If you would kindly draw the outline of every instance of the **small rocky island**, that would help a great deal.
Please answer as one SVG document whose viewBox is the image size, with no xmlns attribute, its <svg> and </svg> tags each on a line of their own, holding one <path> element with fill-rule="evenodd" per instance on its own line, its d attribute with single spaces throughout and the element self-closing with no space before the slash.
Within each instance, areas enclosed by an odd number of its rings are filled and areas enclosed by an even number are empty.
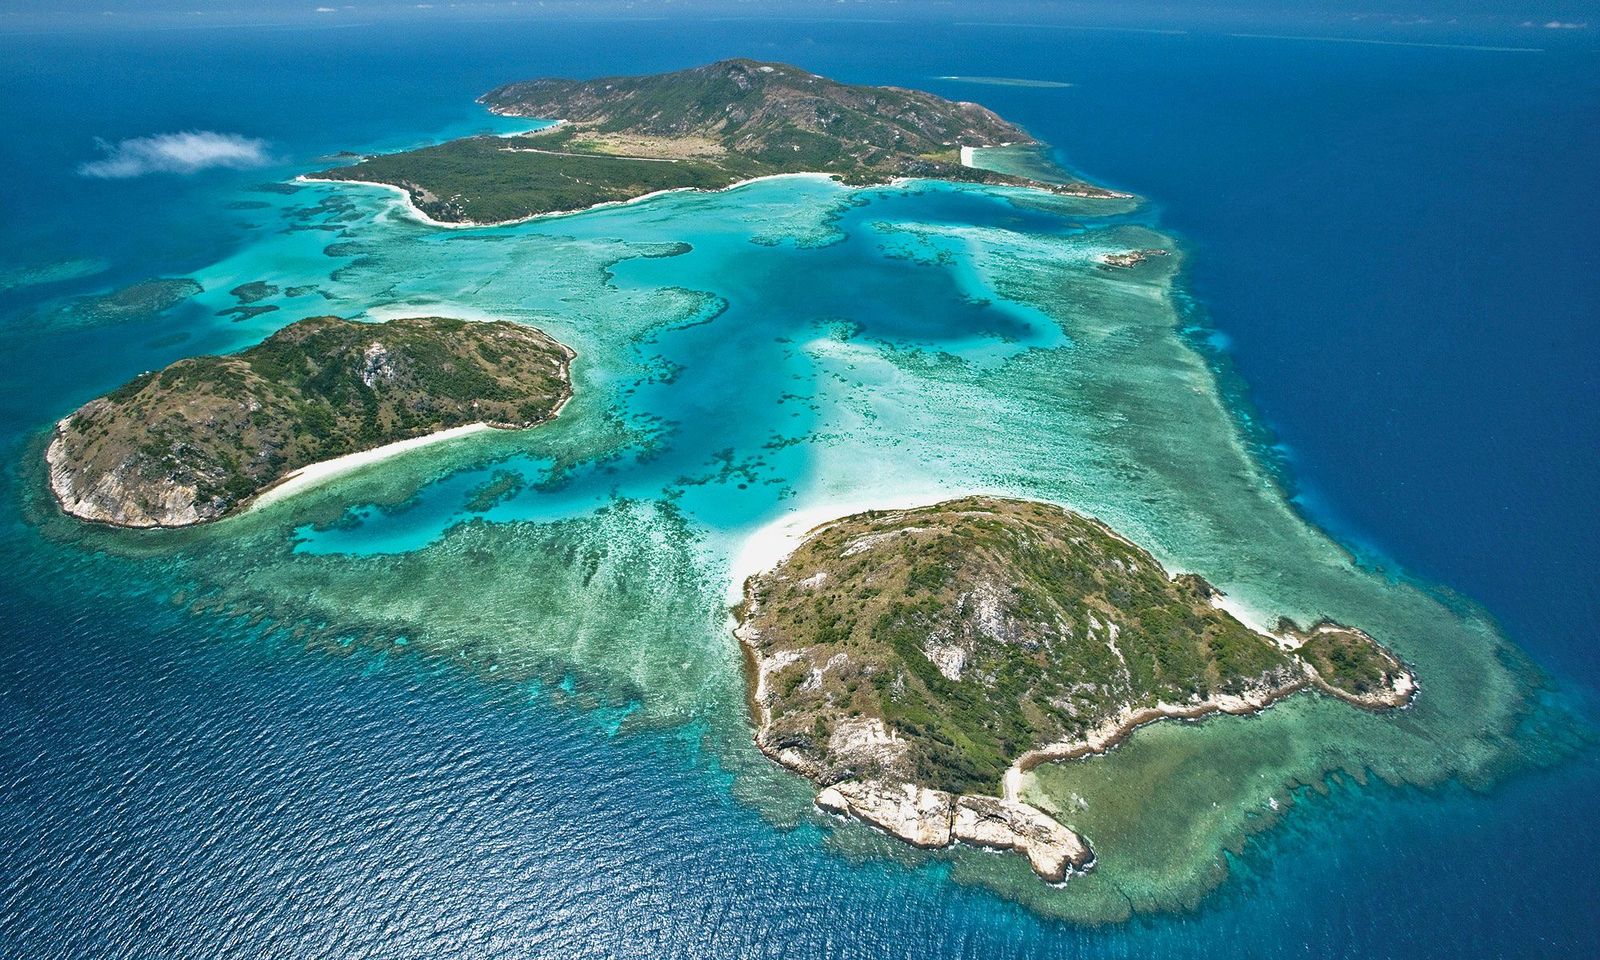
<svg viewBox="0 0 1600 960">
<path fill-rule="evenodd" d="M 1139 725 L 1163 718 L 1252 712 L 1308 686 L 1371 710 L 1408 704 L 1416 685 L 1400 661 L 1363 632 L 1326 621 L 1305 632 L 1284 623 L 1280 637 L 1259 634 L 1214 604 L 1217 593 L 1196 575 L 1170 576 L 1150 554 L 1095 520 L 1049 504 L 975 496 L 916 509 L 865 512 L 823 524 L 775 568 L 750 577 L 734 616 L 750 672 L 750 698 L 761 751 L 819 784 L 818 806 L 862 819 L 920 847 L 937 848 L 960 842 L 1022 852 L 1039 875 L 1054 882 L 1091 861 L 1090 845 L 1066 825 L 1018 798 L 1022 773 L 1041 763 L 1109 749 Z"/>
<path fill-rule="evenodd" d="M 1169 251 L 1157 248 L 1147 248 L 1102 255 L 1099 259 L 1100 264 L 1104 267 L 1126 269 L 1131 268 L 1153 257 L 1163 257 L 1168 255 Z"/>
<path fill-rule="evenodd" d="M 491 111 L 502 115 L 564 121 L 555 127 L 516 137 L 476 136 L 397 154 L 377 156 L 315 174 L 312 179 L 370 181 L 403 189 L 420 212 L 440 222 L 497 223 L 631 199 L 669 189 L 720 189 L 755 177 L 798 172 L 826 173 L 859 185 L 910 177 L 1018 185 L 1078 196 L 1125 197 L 1082 182 L 1045 183 L 962 165 L 962 148 L 1034 142 L 1027 132 L 975 103 L 955 102 L 918 90 L 843 84 L 786 64 L 734 59 L 672 73 L 587 80 L 539 79 L 502 86 L 479 98 Z"/>
<path fill-rule="evenodd" d="M 51 488 L 65 513 L 87 520 L 130 527 L 172 527 L 196 524 L 225 516 L 292 472 L 310 464 L 471 424 L 524 429 L 552 419 L 570 396 L 569 365 L 574 352 L 536 329 L 505 321 L 477 322 L 435 317 L 365 323 L 325 315 L 286 325 L 260 344 L 233 355 L 188 358 L 139 377 L 60 420 L 46 453 Z"/>
</svg>

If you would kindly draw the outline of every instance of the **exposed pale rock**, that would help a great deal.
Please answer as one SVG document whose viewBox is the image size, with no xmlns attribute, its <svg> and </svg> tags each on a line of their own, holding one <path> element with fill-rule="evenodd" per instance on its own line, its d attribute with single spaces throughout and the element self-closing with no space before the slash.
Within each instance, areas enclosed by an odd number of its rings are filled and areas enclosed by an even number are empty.
<svg viewBox="0 0 1600 960">
<path fill-rule="evenodd" d="M 1219 593 L 1193 573 L 1169 578 L 1155 558 L 1098 521 L 1046 504 L 977 495 L 914 509 L 860 512 L 814 528 L 794 551 L 745 581 L 736 630 L 757 678 L 750 693 L 760 749 L 825 788 L 817 803 L 927 847 L 941 838 L 1024 854 L 1040 876 L 1058 882 L 1093 859 L 1088 843 L 1062 820 L 1073 807 L 1049 802 L 1047 810 L 1024 803 L 1028 772 L 1043 763 L 1069 761 L 1108 750 L 1145 723 L 1215 714 L 1251 714 L 1314 683 L 1373 710 L 1408 703 L 1416 684 L 1402 664 L 1363 633 L 1328 622 L 1317 625 L 1314 653 L 1346 690 L 1322 681 L 1304 652 L 1215 607 Z M 1384 669 L 1383 684 L 1373 683 L 1374 666 Z M 951 820 L 940 822 L 948 796 Z"/>
<path fill-rule="evenodd" d="M 1077 834 L 1037 808 L 1021 802 L 983 796 L 963 795 L 957 798 L 952 825 L 952 837 L 956 840 L 996 849 L 1024 852 L 1036 874 L 1052 882 L 1062 881 L 1070 869 L 1087 863 L 1093 854 Z"/>
<path fill-rule="evenodd" d="M 828 748 L 831 754 L 841 762 L 859 767 L 871 766 L 878 769 L 890 768 L 904 754 L 905 742 L 879 718 L 858 718 L 839 723 L 829 735 Z"/>
<path fill-rule="evenodd" d="M 823 810 L 852 816 L 878 827 L 918 847 L 937 848 L 948 846 L 952 840 L 951 826 L 954 797 L 950 793 L 909 784 L 887 784 L 875 782 L 846 781 L 823 788 L 815 802 Z"/>
<path fill-rule="evenodd" d="M 371 389 L 380 383 L 394 380 L 396 372 L 389 353 L 381 342 L 373 341 L 364 352 L 360 376 L 364 384 Z"/>
<path fill-rule="evenodd" d="M 127 467 L 87 478 L 73 468 L 63 420 L 46 451 L 50 487 L 65 512 L 83 519 L 132 527 L 181 526 L 215 518 L 222 511 L 219 503 L 198 504 L 198 488 L 193 484 L 169 483 L 141 497 L 130 496 L 129 489 L 149 486 L 137 477 L 131 481 L 126 477 Z"/>
<path fill-rule="evenodd" d="M 1168 251 L 1164 249 L 1142 249 L 1102 255 L 1098 258 L 1100 263 L 1108 267 L 1117 268 L 1131 268 L 1151 257 L 1168 256 Z"/>
<path fill-rule="evenodd" d="M 923 653 L 926 657 L 946 679 L 953 681 L 960 680 L 967 661 L 967 652 L 963 647 L 953 644 L 940 644 L 930 641 L 923 646 Z"/>
<path fill-rule="evenodd" d="M 1035 872 L 1050 882 L 1061 882 L 1072 868 L 1085 865 L 1093 858 L 1090 849 L 1078 835 L 1042 811 L 1025 803 L 986 796 L 953 794 L 908 783 L 895 784 L 872 781 L 845 781 L 822 788 L 815 801 L 819 809 L 857 818 L 920 848 L 941 848 L 958 841 L 994 849 L 1023 852 Z"/>
<path fill-rule="evenodd" d="M 1012 634 L 1005 610 L 1006 591 L 989 581 L 983 581 L 978 584 L 972 596 L 974 622 L 976 627 L 991 639 L 997 642 L 1008 642 Z"/>
</svg>

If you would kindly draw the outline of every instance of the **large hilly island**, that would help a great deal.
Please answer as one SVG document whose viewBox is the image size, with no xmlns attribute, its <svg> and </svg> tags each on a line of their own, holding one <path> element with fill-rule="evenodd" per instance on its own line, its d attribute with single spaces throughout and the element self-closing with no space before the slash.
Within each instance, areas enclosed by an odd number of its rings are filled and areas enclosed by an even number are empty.
<svg viewBox="0 0 1600 960">
<path fill-rule="evenodd" d="M 61 420 L 46 453 L 51 488 L 64 511 L 79 518 L 130 527 L 182 526 L 220 518 L 294 471 L 309 464 L 477 422 L 509 428 L 532 427 L 553 417 L 571 394 L 568 369 L 573 351 L 535 329 L 504 321 L 476 322 L 434 317 L 364 323 L 328 316 L 299 320 L 239 354 L 188 358 L 141 376 Z"/>
<path fill-rule="evenodd" d="M 1403 706 L 1414 692 L 1413 679 L 1399 660 L 1361 631 L 1325 622 L 1306 632 L 1283 623 L 1278 637 L 1259 634 L 1214 604 L 1215 591 L 1192 574 L 1172 578 L 1150 554 L 1094 520 L 1049 504 L 974 496 L 917 509 L 857 514 L 820 526 L 777 567 L 748 579 L 736 630 L 750 661 L 758 744 L 765 753 L 819 783 L 819 806 L 866 820 L 918 845 L 937 848 L 958 841 L 1023 851 L 1040 874 L 1053 881 L 1089 860 L 1089 846 L 1065 825 L 1017 799 L 1016 780 L 1033 765 L 1104 750 L 1141 724 L 1167 717 L 1252 712 L 1310 685 L 1368 710 Z"/>
<path fill-rule="evenodd" d="M 516 137 L 470 137 L 412 151 L 374 157 L 316 174 L 313 178 L 373 182 L 405 189 L 415 207 L 436 221 L 492 223 L 628 200 L 667 189 L 719 189 L 754 177 L 797 172 L 829 173 L 854 184 L 913 177 L 1023 185 L 1083 196 L 1122 196 L 1084 183 L 1047 183 L 962 165 L 962 148 L 1034 142 L 1027 132 L 975 103 L 953 102 L 919 90 L 842 84 L 787 64 L 735 59 L 672 73 L 587 80 L 541 79 L 505 85 L 479 98 L 492 111 L 506 115 L 564 121 L 555 127 Z"/>
</svg>

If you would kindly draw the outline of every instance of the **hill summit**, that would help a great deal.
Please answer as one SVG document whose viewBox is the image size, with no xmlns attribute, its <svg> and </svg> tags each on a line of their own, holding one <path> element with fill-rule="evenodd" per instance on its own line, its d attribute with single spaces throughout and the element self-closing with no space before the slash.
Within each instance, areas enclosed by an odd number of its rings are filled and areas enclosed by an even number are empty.
<svg viewBox="0 0 1600 960">
<path fill-rule="evenodd" d="M 492 111 L 508 115 L 563 119 L 605 135 L 622 133 L 669 138 L 697 137 L 713 141 L 726 150 L 754 160 L 785 166 L 799 160 L 817 169 L 887 168 L 917 158 L 932 158 L 961 147 L 1033 142 L 1026 131 L 976 103 L 951 101 L 919 90 L 844 84 L 786 64 L 731 58 L 701 67 L 652 76 L 599 78 L 591 80 L 540 79 L 502 86 L 480 98 Z"/>
</svg>

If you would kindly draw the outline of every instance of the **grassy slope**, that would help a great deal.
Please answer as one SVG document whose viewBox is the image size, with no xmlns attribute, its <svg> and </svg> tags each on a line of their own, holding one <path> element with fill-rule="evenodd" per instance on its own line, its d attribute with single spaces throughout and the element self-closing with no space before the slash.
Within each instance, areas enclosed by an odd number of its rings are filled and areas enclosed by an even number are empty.
<svg viewBox="0 0 1600 960">
<path fill-rule="evenodd" d="M 953 102 L 921 91 L 842 84 L 786 64 L 732 59 L 675 73 L 638 77 L 610 77 L 587 81 L 544 79 L 509 85 L 490 92 L 481 100 L 494 110 L 518 115 L 565 119 L 604 132 L 630 132 L 661 137 L 702 136 L 718 140 L 729 150 L 768 165 L 809 169 L 895 168 L 910 158 L 950 152 L 959 146 L 1029 141 L 1026 132 L 978 105 Z"/>
<path fill-rule="evenodd" d="M 954 791 L 991 792 L 1009 763 L 1028 749 L 1080 736 L 1125 709 L 1280 685 L 1300 672 L 1293 658 L 1210 603 L 1204 586 L 1194 578 L 1171 580 L 1153 558 L 1097 522 L 1042 503 L 969 498 L 917 510 L 850 517 L 821 529 L 778 568 L 751 581 L 758 654 L 765 659 L 789 650 L 802 656 L 771 679 L 773 742 L 796 749 L 824 770 L 833 765 L 828 738 L 842 722 L 879 717 L 911 745 L 900 770 L 832 770 L 829 775 L 869 775 L 905 779 Z M 955 679 L 940 670 L 934 656 L 950 664 L 954 649 L 966 660 Z"/>
<path fill-rule="evenodd" d="M 581 209 L 602 202 L 626 200 L 661 190 L 686 187 L 714 189 L 766 172 L 763 167 L 733 158 L 722 160 L 687 159 L 672 163 L 607 156 L 568 156 L 511 149 L 521 147 L 575 152 L 569 142 L 550 136 L 515 141 L 497 137 L 468 138 L 404 153 L 373 157 L 359 164 L 319 173 L 318 178 L 363 180 L 390 184 L 407 189 L 418 208 L 434 219 L 445 221 L 504 222 L 543 213 Z"/>
</svg>

